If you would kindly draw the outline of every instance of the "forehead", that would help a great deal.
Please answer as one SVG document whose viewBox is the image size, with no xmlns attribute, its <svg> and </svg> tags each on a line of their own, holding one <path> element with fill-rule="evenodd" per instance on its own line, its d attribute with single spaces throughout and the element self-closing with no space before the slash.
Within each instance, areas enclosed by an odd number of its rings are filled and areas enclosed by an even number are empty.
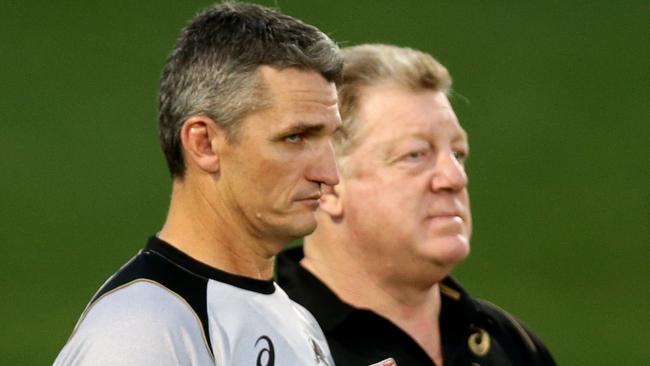
<svg viewBox="0 0 650 366">
<path fill-rule="evenodd" d="M 244 136 L 268 139 L 278 138 L 282 134 L 300 133 L 304 130 L 315 129 L 332 132 L 340 126 L 341 122 L 338 110 L 337 95 L 334 84 L 329 82 L 318 73 L 314 71 L 305 71 L 294 68 L 278 69 L 268 66 L 261 66 L 258 70 L 262 91 L 261 96 L 264 100 L 261 108 L 248 114 L 241 122 L 239 128 L 239 136 Z"/>
<path fill-rule="evenodd" d="M 323 115 L 324 118 L 331 118 L 332 112 L 338 116 L 337 101 L 337 94 L 334 84 L 329 82 L 321 75 L 317 72 L 300 70 L 295 68 L 288 68 L 279 70 L 269 66 L 260 66 L 260 72 L 267 90 L 267 96 L 270 100 L 272 109 L 285 114 L 308 114 Z"/>
<path fill-rule="evenodd" d="M 360 146 L 379 145 L 384 145 L 415 137 L 430 140 L 459 141 L 467 141 L 467 135 L 460 125 L 447 97 L 443 92 L 429 90 L 413 92 L 397 86 L 388 85 L 369 88 L 363 91 L 357 116 L 358 129 L 357 134 Z"/>
</svg>

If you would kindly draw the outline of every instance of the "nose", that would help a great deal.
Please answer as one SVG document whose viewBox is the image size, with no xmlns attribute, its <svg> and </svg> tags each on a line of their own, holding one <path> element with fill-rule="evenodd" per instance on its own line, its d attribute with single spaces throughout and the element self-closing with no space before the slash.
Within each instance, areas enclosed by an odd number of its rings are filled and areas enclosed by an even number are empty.
<svg viewBox="0 0 650 366">
<path fill-rule="evenodd" d="M 314 182 L 331 186 L 333 186 L 339 183 L 338 169 L 336 163 L 334 152 L 331 142 L 328 138 L 326 143 L 324 143 L 318 154 L 318 157 L 313 162 L 307 172 L 307 179 Z"/>
<path fill-rule="evenodd" d="M 468 182 L 468 178 L 463 164 L 458 160 L 453 152 L 441 152 L 436 160 L 433 177 L 431 183 L 431 187 L 433 191 L 442 191 L 457 192 L 467 187 Z"/>
</svg>

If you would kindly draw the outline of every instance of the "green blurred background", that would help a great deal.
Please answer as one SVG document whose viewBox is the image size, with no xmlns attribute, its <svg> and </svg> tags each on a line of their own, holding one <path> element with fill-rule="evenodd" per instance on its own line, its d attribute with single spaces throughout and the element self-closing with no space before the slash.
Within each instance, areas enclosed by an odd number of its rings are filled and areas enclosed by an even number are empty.
<svg viewBox="0 0 650 366">
<path fill-rule="evenodd" d="M 501 1 L 313 1 L 279 0 L 264 2 L 322 28 L 344 45 L 378 41 L 413 47 L 433 53 L 454 75 L 455 109 L 470 136 L 472 155 L 469 165 L 475 227 L 472 256 L 454 272 L 471 292 L 501 305 L 538 332 L 562 365 L 650 365 L 650 302 L 648 252 L 650 233 L 650 171 L 649 40 L 650 4 L 646 1 Z M 171 184 L 157 142 L 156 111 L 157 83 L 162 64 L 184 22 L 210 1 L 3 1 L 0 7 L 0 179 L 1 308 L 0 365 L 51 364 L 94 290 L 144 244 L 146 237 L 159 229 L 166 212 Z"/>
</svg>

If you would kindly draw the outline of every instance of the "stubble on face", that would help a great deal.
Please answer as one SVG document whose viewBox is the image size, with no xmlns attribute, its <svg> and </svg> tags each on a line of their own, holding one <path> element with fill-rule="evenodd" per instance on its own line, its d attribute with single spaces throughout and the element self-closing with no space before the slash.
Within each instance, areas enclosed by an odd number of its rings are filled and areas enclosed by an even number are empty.
<svg viewBox="0 0 650 366">
<path fill-rule="evenodd" d="M 315 214 L 320 196 L 320 185 L 338 180 L 330 139 L 331 134 L 340 126 L 335 88 L 318 73 L 291 69 L 278 70 L 270 67 L 262 66 L 259 73 L 264 80 L 271 104 L 269 108 L 252 114 L 243 120 L 239 130 L 237 141 L 227 149 L 222 159 L 223 173 L 228 191 L 226 195 L 237 212 L 241 223 L 255 237 L 286 241 L 311 233 L 316 227 Z"/>
</svg>

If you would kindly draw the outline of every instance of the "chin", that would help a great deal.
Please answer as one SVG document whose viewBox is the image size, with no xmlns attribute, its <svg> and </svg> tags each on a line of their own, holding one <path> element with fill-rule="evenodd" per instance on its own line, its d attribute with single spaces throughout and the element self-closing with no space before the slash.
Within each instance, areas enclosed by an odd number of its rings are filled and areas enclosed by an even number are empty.
<svg viewBox="0 0 650 366">
<path fill-rule="evenodd" d="M 442 238 L 426 243 L 424 247 L 422 247 L 422 254 L 442 266 L 448 267 L 452 267 L 468 257 L 470 250 L 469 241 L 463 237 L 453 236 L 455 237 Z"/>
<path fill-rule="evenodd" d="M 291 237 L 296 238 L 300 238 L 308 235 L 314 232 L 317 227 L 317 223 L 314 215 L 310 215 L 309 219 L 305 217 L 298 218 L 292 221 L 287 231 Z"/>
</svg>

